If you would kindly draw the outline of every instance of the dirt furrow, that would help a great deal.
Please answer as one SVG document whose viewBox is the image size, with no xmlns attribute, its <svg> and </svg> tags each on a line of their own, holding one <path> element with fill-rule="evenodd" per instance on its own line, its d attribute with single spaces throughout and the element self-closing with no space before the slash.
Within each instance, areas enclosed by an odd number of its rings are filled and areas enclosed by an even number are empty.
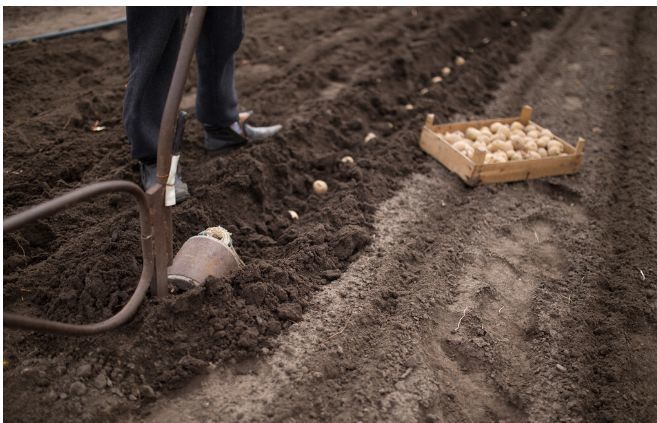
<svg viewBox="0 0 657 423">
<path fill-rule="evenodd" d="M 651 378 L 652 366 L 645 354 L 654 338 L 653 313 L 644 308 L 646 324 L 625 334 L 635 340 L 633 357 L 627 356 L 629 349 L 607 337 L 606 343 L 591 342 L 591 337 L 606 333 L 577 323 L 582 315 L 591 316 L 614 309 L 603 290 L 586 282 L 590 271 L 580 267 L 581 253 L 610 238 L 602 219 L 602 231 L 592 237 L 580 236 L 598 221 L 594 197 L 583 185 L 589 178 L 608 182 L 600 173 L 608 170 L 595 164 L 598 154 L 613 155 L 614 144 L 593 138 L 589 143 L 593 165 L 579 176 L 469 191 L 460 189 L 459 183 L 439 172 L 411 178 L 395 197 L 384 204 L 377 215 L 377 241 L 336 283 L 322 293 L 306 320 L 276 343 L 274 356 L 265 362 L 214 375 L 198 391 L 156 411 L 154 419 L 166 416 L 199 419 L 243 418 L 300 421 L 330 419 L 338 421 L 425 420 L 447 421 L 508 419 L 516 421 L 581 420 L 584 412 L 606 420 L 629 416 L 643 420 L 654 414 L 650 400 L 655 388 Z M 512 114 L 525 101 L 537 106 L 537 120 L 568 136 L 588 133 L 596 122 L 615 113 L 616 102 L 606 102 L 606 89 L 581 90 L 578 76 L 597 68 L 609 49 L 624 45 L 623 39 L 612 41 L 596 35 L 611 10 L 585 14 L 572 9 L 553 32 L 538 35 L 540 41 L 512 71 L 518 76 L 501 88 L 486 115 Z M 605 365 L 613 372 L 614 361 L 628 363 L 633 372 L 622 380 L 639 381 L 636 388 L 599 373 L 602 365 L 588 361 L 602 354 L 613 357 Z M 559 101 L 577 95 L 588 98 L 595 107 L 564 120 Z M 626 57 L 619 57 L 595 83 L 605 87 L 622 78 Z M 648 229 L 643 237 L 648 243 L 641 256 L 654 256 L 652 214 L 639 214 Z M 616 14 L 616 33 L 632 34 L 634 11 Z M 633 155 L 610 164 L 611 168 L 645 170 Z M 647 190 L 640 198 L 651 201 L 654 196 L 645 186 L 623 178 L 632 189 Z M 255 408 L 234 399 L 242 394 L 258 400 Z M 404 228 L 390 245 L 390 232 L 402 223 Z M 470 218 L 445 220 L 446 216 L 477 216 L 477 224 Z M 629 397 L 630 409 L 611 408 L 623 403 Z M 645 59 L 641 53 L 629 50 L 627 56 Z M 594 54 L 585 58 L 577 54 L 582 48 Z M 615 393 L 619 384 L 626 393 L 622 399 Z M 627 211 L 620 209 L 614 214 L 616 221 Z M 651 285 L 647 282 L 645 295 L 651 299 Z M 602 394 L 590 409 L 593 394 Z M 622 204 L 637 205 L 637 200 L 630 198 Z M 650 80 L 639 73 L 636 82 Z M 210 404 L 202 411 L 193 404 Z M 636 304 L 636 297 L 628 297 L 626 303 Z M 615 277 L 607 273 L 603 285 Z M 651 151 L 640 151 L 651 161 Z M 553 92 L 553 97 L 545 99 L 546 90 Z M 231 392 L 232 401 L 226 401 L 226 392 Z M 635 149 L 620 148 L 620 154 Z"/>
<path fill-rule="evenodd" d="M 247 35 L 237 61 L 242 105 L 256 110 L 261 119 L 285 120 L 286 130 L 272 142 L 255 144 L 225 156 L 208 155 L 201 147 L 202 128 L 193 121 L 189 126 L 182 166 L 194 198 L 174 209 L 176 247 L 201 228 L 219 223 L 231 230 L 247 266 L 241 273 L 171 299 L 149 299 L 133 323 L 110 334 L 79 340 L 5 330 L 5 415 L 12 420 L 112 420 L 116 418 L 193 421 L 311 421 L 654 420 L 655 366 L 650 357 L 656 343 L 655 237 L 654 140 L 643 135 L 654 132 L 655 35 L 652 9 L 566 9 L 561 19 L 553 9 L 272 8 L 247 11 Z M 125 33 L 115 30 L 5 50 L 5 214 L 107 175 L 136 181 L 136 165 L 124 163 L 127 153 L 119 118 L 125 76 Z M 4 304 L 13 309 L 79 323 L 110 315 L 126 301 L 140 267 L 136 215 L 128 199 L 111 196 L 4 238 Z M 535 119 L 566 139 L 587 138 L 586 159 L 579 175 L 470 189 L 417 148 L 417 137 L 426 112 L 435 113 L 440 121 L 513 114 L 525 103 L 535 106 Z M 436 85 L 430 79 L 457 55 L 465 56 L 467 64 Z M 310 188 L 316 177 L 328 181 L 330 195 L 317 197 Z M 108 124 L 105 132 L 91 134 L 86 127 L 97 118 Z M 354 156 L 355 166 L 339 162 L 344 154 Z M 368 131 L 378 134 L 374 142 L 361 142 Z M 288 210 L 295 209 L 302 218 L 292 223 Z M 66 94 L 48 88 L 57 84 Z"/>
</svg>

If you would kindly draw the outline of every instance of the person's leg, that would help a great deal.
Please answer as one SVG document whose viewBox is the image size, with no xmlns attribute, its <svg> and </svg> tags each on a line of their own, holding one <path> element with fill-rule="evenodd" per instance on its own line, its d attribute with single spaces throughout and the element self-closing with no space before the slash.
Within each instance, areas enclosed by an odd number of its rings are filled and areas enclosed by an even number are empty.
<svg viewBox="0 0 657 423">
<path fill-rule="evenodd" d="M 202 31 L 200 35 L 197 50 L 198 74 L 196 109 L 198 119 L 207 127 L 226 127 L 238 121 L 238 104 L 234 81 L 234 54 L 238 49 L 243 37 L 243 22 L 242 7 L 208 7 Z"/>
<path fill-rule="evenodd" d="M 125 130 L 132 149 L 132 157 L 148 164 L 155 163 L 160 123 L 179 50 L 184 22 L 187 11 L 187 7 L 127 7 L 127 22 L 130 68 L 131 70 L 124 102 L 123 118 Z"/>
</svg>

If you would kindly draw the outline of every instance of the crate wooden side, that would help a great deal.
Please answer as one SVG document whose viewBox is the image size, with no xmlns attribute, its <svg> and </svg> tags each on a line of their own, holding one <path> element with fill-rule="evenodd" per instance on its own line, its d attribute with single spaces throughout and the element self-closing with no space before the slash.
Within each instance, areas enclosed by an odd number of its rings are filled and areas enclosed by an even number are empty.
<svg viewBox="0 0 657 423">
<path fill-rule="evenodd" d="M 440 162 L 451 171 L 455 173 L 464 181 L 469 185 L 477 183 L 471 179 L 474 173 L 475 163 L 456 150 L 448 143 L 441 138 L 426 125 L 422 131 L 420 139 L 420 148 Z"/>
<path fill-rule="evenodd" d="M 485 184 L 516 181 L 532 179 L 550 176 L 555 176 L 574 173 L 578 171 L 581 165 L 582 155 L 578 154 L 570 155 L 564 156 L 548 157 L 539 159 L 515 161 L 500 163 L 491 163 L 482 165 L 478 170 L 478 178 L 481 184 Z"/>
</svg>

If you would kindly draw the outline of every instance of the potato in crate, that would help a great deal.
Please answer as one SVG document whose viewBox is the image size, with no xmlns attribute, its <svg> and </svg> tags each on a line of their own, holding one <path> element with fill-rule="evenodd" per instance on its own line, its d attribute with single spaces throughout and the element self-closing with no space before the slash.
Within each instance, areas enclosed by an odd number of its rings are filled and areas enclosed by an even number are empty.
<svg viewBox="0 0 657 423">
<path fill-rule="evenodd" d="M 549 130 L 531 121 L 532 108 L 524 105 L 519 117 L 505 118 L 435 125 L 433 113 L 428 115 L 420 139 L 420 147 L 456 174 L 469 185 L 516 181 L 574 173 L 578 171 L 581 165 L 585 140 L 579 137 L 575 148 Z"/>
</svg>

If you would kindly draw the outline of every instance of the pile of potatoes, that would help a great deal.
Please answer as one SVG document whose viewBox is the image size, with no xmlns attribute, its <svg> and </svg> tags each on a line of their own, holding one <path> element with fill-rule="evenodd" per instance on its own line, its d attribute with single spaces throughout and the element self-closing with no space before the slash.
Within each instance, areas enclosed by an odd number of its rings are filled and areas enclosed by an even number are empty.
<svg viewBox="0 0 657 423">
<path fill-rule="evenodd" d="M 455 149 L 469 158 L 473 157 L 475 149 L 480 148 L 486 151 L 484 163 L 501 163 L 509 161 L 532 159 L 539 159 L 544 157 L 553 156 L 567 155 L 564 151 L 564 145 L 556 139 L 550 130 L 540 128 L 531 123 L 525 126 L 521 122 L 515 121 L 509 125 L 498 122 L 479 128 L 469 127 L 465 132 L 459 131 L 441 134 L 442 139 L 452 145 Z"/>
</svg>

